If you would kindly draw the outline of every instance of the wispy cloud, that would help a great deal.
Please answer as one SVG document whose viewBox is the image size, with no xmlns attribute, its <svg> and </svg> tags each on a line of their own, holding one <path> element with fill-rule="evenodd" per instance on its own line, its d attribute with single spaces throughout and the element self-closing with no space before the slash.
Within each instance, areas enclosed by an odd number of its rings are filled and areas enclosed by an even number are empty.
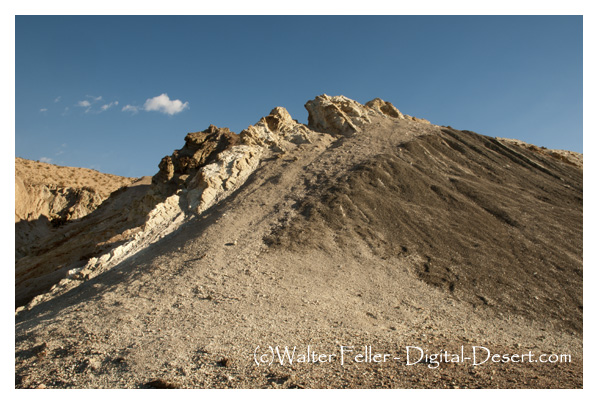
<svg viewBox="0 0 599 405">
<path fill-rule="evenodd" d="M 64 154 L 66 150 L 68 144 L 64 143 L 63 144 L 62 143 L 58 149 L 57 147 L 57 153 L 56 151 L 55 156 L 59 156 Z"/>
<path fill-rule="evenodd" d="M 189 106 L 188 102 L 183 103 L 182 101 L 178 100 L 171 100 L 166 93 L 160 95 L 146 100 L 144 107 L 144 111 L 157 111 L 165 114 L 172 115 L 177 114 L 190 107 Z"/>
<path fill-rule="evenodd" d="M 50 158 L 46 157 L 42 157 L 38 160 L 41 162 L 46 163 L 52 163 L 53 160 Z"/>
<path fill-rule="evenodd" d="M 113 106 L 118 106 L 118 101 L 114 101 L 107 104 L 102 105 L 100 109 L 102 110 L 100 111 L 105 111 L 109 109 Z"/>
<path fill-rule="evenodd" d="M 93 112 L 98 113 L 105 111 L 114 105 L 118 105 L 117 101 L 102 105 L 99 110 L 92 111 L 92 107 L 97 103 L 104 99 L 102 96 L 96 96 L 86 95 L 87 99 L 79 101 L 76 106 L 85 108 L 85 113 Z"/>
<path fill-rule="evenodd" d="M 46 108 L 42 108 L 41 107 L 40 112 L 45 112 L 49 110 Z"/>
<path fill-rule="evenodd" d="M 59 96 L 54 99 L 54 103 L 56 103 L 60 102 L 61 98 L 61 96 Z"/>
<path fill-rule="evenodd" d="M 181 112 L 189 108 L 189 103 L 177 99 L 171 100 L 167 94 L 165 93 L 152 98 L 148 98 L 143 105 L 127 104 L 121 108 L 121 111 L 130 113 L 133 115 L 141 111 L 155 111 L 172 116 Z M 110 102 L 104 102 L 101 106 L 99 102 L 103 100 L 103 96 L 98 96 L 86 95 L 84 99 L 77 102 L 74 106 L 84 108 L 85 113 L 92 113 L 99 114 L 119 105 L 119 101 L 115 100 Z M 69 111 L 68 107 L 64 110 L 63 115 L 66 115 Z M 58 96 L 55 102 L 61 98 Z"/>
<path fill-rule="evenodd" d="M 85 111 L 83 112 L 87 113 L 91 111 L 91 103 L 87 100 L 82 100 L 84 101 L 79 101 L 77 104 L 78 107 L 82 107 L 85 108 Z"/>
<path fill-rule="evenodd" d="M 139 111 L 139 107 L 137 106 L 126 104 L 122 109 L 123 112 L 130 112 L 134 114 L 135 114 Z"/>
</svg>

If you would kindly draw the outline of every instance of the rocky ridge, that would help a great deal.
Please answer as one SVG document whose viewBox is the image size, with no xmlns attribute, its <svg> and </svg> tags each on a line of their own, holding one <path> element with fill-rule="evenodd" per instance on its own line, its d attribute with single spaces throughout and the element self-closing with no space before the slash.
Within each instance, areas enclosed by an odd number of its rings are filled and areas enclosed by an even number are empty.
<svg viewBox="0 0 599 405">
<path fill-rule="evenodd" d="M 307 126 L 292 118 L 285 108 L 278 107 L 239 134 L 212 125 L 204 131 L 186 134 L 184 146 L 162 159 L 149 187 L 146 181 L 138 181 L 136 189 L 122 195 L 117 195 L 101 210 L 86 218 L 56 229 L 38 225 L 45 221 L 38 221 L 34 232 L 30 221 L 21 221 L 17 226 L 30 232 L 17 232 L 16 273 L 17 306 L 27 304 L 27 309 L 49 297 L 41 293 L 53 286 L 53 295 L 75 286 L 72 280 L 85 280 L 110 269 L 171 233 L 195 215 L 199 215 L 225 199 L 241 187 L 264 160 L 274 156 L 279 157 L 296 148 L 316 142 L 331 144 L 334 140 L 359 133 L 362 127 L 378 119 L 403 120 L 434 127 L 429 121 L 403 114 L 389 102 L 376 98 L 363 105 L 344 96 L 321 95 L 307 102 L 305 106 L 309 113 Z M 37 198 L 36 212 L 50 212 L 56 226 L 85 216 L 97 209 L 106 198 L 106 188 L 100 194 L 88 185 L 81 188 L 53 188 L 61 192 L 51 193 L 52 186 L 33 183 L 28 190 L 39 187 L 41 196 L 52 195 L 52 198 Z M 571 152 L 547 150 L 515 140 L 502 140 L 582 167 L 582 156 Z M 113 189 L 132 180 L 106 175 Z M 29 197 L 17 191 L 17 206 L 22 207 Z M 22 188 L 21 171 L 17 171 L 16 190 Z M 114 214 L 115 207 L 127 206 L 126 213 Z M 83 231 L 89 233 L 84 244 L 79 236 Z M 76 199 L 67 199 L 63 195 L 77 195 Z M 24 215 L 17 210 L 16 217 Z"/>
<path fill-rule="evenodd" d="M 32 256 L 17 282 L 26 287 L 28 273 L 50 285 L 51 292 L 30 289 L 27 294 L 36 297 L 16 313 L 15 386 L 24 387 L 329 388 L 333 387 L 448 388 L 582 387 L 582 170 L 556 156 L 505 141 L 435 125 L 404 115 L 380 99 L 362 105 L 342 97 L 320 96 L 310 102 L 312 126 L 300 125 L 280 107 L 238 135 L 216 126 L 189 136 L 184 147 L 162 160 L 159 173 L 119 192 L 82 220 L 60 227 L 46 250 Z M 570 353 L 573 362 L 561 364 L 489 364 L 474 367 L 467 364 L 382 364 L 255 365 L 251 351 L 272 344 L 333 350 L 341 344 L 372 345 L 374 351 L 394 352 L 407 343 L 435 351 L 480 344 L 498 353 Z M 47 263 L 66 263 L 55 272 Z"/>
<path fill-rule="evenodd" d="M 400 113 L 392 104 L 377 98 L 363 105 L 346 97 L 321 95 L 305 104 L 309 114 L 308 125 L 302 124 L 292 118 L 285 108 L 277 107 L 255 124 L 237 134 L 226 128 L 219 128 L 212 125 L 204 131 L 186 134 L 184 147 L 161 159 L 158 173 L 152 177 L 152 186 L 129 203 L 119 202 L 118 206 L 129 204 L 127 219 L 123 221 L 122 215 L 111 216 L 109 207 L 88 220 L 63 229 L 62 233 L 45 234 L 45 240 L 54 239 L 52 250 L 30 249 L 16 263 L 16 287 L 17 305 L 27 304 L 27 309 L 49 297 L 40 294 L 53 286 L 53 295 L 74 286 L 70 281 L 88 279 L 108 270 L 174 231 L 193 215 L 199 215 L 224 199 L 240 188 L 263 160 L 273 156 L 279 156 L 302 145 L 317 142 L 329 143 L 341 136 L 347 136 L 359 132 L 361 126 L 376 117 L 389 119 L 416 120 L 411 117 Z M 103 232 L 90 231 L 84 245 L 76 238 L 80 233 L 100 226 Z M 61 250 L 77 251 L 77 256 L 60 254 Z"/>
</svg>

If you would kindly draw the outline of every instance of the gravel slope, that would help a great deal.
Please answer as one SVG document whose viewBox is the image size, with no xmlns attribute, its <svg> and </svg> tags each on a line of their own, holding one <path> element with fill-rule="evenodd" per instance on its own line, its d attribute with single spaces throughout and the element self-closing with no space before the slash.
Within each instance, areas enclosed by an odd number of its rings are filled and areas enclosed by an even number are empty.
<svg viewBox="0 0 599 405">
<path fill-rule="evenodd" d="M 266 155 L 244 186 L 224 201 L 140 253 L 88 281 L 78 281 L 66 292 L 49 295 L 47 300 L 16 316 L 15 387 L 137 388 L 148 387 L 218 388 L 379 388 L 582 388 L 582 170 L 561 160 L 490 138 L 415 121 L 379 119 L 365 125 L 359 133 L 334 140 L 330 136 L 287 152 Z M 461 347 L 485 346 L 495 353 L 570 353 L 571 363 L 491 363 L 474 366 L 470 362 L 405 364 L 406 346 L 417 346 L 429 351 L 459 353 Z M 366 345 L 375 353 L 398 355 L 400 360 L 365 363 L 334 358 L 332 362 L 257 365 L 255 354 L 268 354 L 268 345 L 339 355 L 340 346 L 353 346 L 356 354 Z"/>
</svg>

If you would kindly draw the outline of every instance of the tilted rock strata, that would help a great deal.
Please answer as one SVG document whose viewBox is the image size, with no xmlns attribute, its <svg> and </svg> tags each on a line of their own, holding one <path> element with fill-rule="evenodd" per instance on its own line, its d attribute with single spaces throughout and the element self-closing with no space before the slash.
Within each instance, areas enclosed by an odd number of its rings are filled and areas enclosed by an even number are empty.
<svg viewBox="0 0 599 405">
<path fill-rule="evenodd" d="M 221 153 L 238 145 L 265 147 L 275 152 L 283 152 L 305 143 L 311 143 L 316 138 L 331 135 L 348 135 L 358 131 L 360 126 L 369 123 L 374 116 L 398 119 L 408 119 L 419 120 L 401 113 L 390 103 L 377 98 L 369 102 L 365 106 L 344 96 L 335 96 L 321 95 L 306 103 L 306 108 L 309 112 L 308 125 L 301 124 L 292 118 L 284 107 L 275 107 L 269 115 L 262 118 L 255 124 L 237 134 L 226 128 L 219 128 L 213 125 L 204 131 L 188 134 L 185 139 L 186 143 L 182 149 L 174 151 L 172 155 L 164 157 L 158 166 L 160 170 L 154 177 L 152 182 L 158 185 L 169 186 L 172 192 L 181 186 L 191 190 L 201 184 L 195 180 L 201 167 L 209 165 L 224 157 Z"/>
<path fill-rule="evenodd" d="M 51 285 L 67 275 L 68 271 L 74 267 L 83 266 L 90 258 L 99 256 L 124 243 L 140 230 L 148 214 L 160 201 L 161 197 L 153 194 L 150 188 L 150 178 L 146 178 L 112 194 L 100 207 L 85 217 L 75 221 L 70 221 L 59 227 L 47 226 L 46 231 L 35 244 L 29 246 L 26 254 L 16 257 L 15 270 L 16 301 L 19 305 L 25 303 L 34 296 L 41 293 Z M 28 225 L 40 225 L 40 220 L 33 223 L 23 221 L 16 223 L 17 227 Z"/>
<path fill-rule="evenodd" d="M 201 168 L 194 178 L 190 182 L 190 189 L 188 192 L 189 208 L 194 212 L 199 214 L 215 204 L 223 200 L 245 183 L 248 177 L 255 171 L 258 166 L 263 149 L 263 147 L 243 145 L 238 145 L 220 153 L 216 162 L 212 163 Z"/>
<path fill-rule="evenodd" d="M 76 268 L 69 271 L 69 275 L 81 278 L 91 278 L 90 275 L 96 270 L 102 270 L 113 267 L 134 254 L 138 252 L 140 247 L 146 247 L 174 231 L 185 220 L 185 213 L 181 206 L 182 204 L 180 195 L 176 194 L 169 197 L 164 201 L 158 204 L 148 215 L 140 231 L 132 235 L 129 241 L 113 249 L 109 252 L 99 257 L 91 258 L 86 265 L 81 268 Z"/>
<path fill-rule="evenodd" d="M 165 156 L 159 164 L 160 171 L 154 176 L 153 181 L 156 184 L 164 184 L 169 183 L 177 185 L 185 180 L 191 175 L 196 173 L 199 168 L 214 161 L 217 157 L 219 153 L 239 143 L 240 141 L 239 135 L 231 131 L 227 128 L 220 128 L 212 125 L 203 132 L 188 133 L 185 139 L 185 143 L 182 149 L 174 151 L 171 156 Z"/>
<path fill-rule="evenodd" d="M 216 203 L 227 197 L 247 180 L 248 176 L 255 170 L 258 165 L 262 148 L 243 145 L 238 145 L 222 152 L 214 163 L 205 166 L 201 168 L 191 183 L 198 186 L 190 190 L 180 190 L 155 206 L 148 214 L 144 223 L 139 231 L 132 234 L 127 242 L 98 257 L 91 258 L 84 266 L 75 268 L 68 271 L 69 277 L 82 280 L 91 279 L 102 272 L 110 269 L 176 230 L 186 219 L 190 213 L 200 214 Z M 29 308 L 44 300 L 40 295 Z M 62 283 L 61 287 L 66 288 L 67 283 Z"/>
<path fill-rule="evenodd" d="M 123 231 L 122 215 L 111 216 L 107 212 L 101 226 L 115 230 L 107 233 L 107 240 L 94 239 L 82 254 L 87 255 L 95 249 L 103 252 L 99 255 L 94 255 L 81 266 L 65 261 L 51 267 L 50 273 L 37 268 L 38 273 L 33 280 L 25 274 L 33 263 L 23 268 L 17 281 L 17 295 L 24 299 L 27 293 L 19 294 L 19 280 L 25 280 L 30 292 L 40 291 L 45 283 L 56 283 L 56 278 L 66 274 L 72 279 L 88 279 L 119 264 L 175 230 L 192 215 L 198 215 L 225 199 L 241 187 L 258 167 L 262 158 L 287 152 L 300 145 L 323 140 L 328 144 L 336 137 L 353 134 L 376 117 L 387 119 L 407 119 L 392 104 L 379 99 L 372 100 L 366 106 L 342 96 L 333 97 L 321 95 L 305 104 L 309 114 L 309 125 L 300 124 L 282 107 L 274 108 L 269 115 L 260 119 L 256 124 L 237 134 L 226 128 L 219 128 L 213 125 L 204 131 L 186 134 L 184 147 L 161 159 L 158 172 L 152 179 L 152 186 L 141 199 L 129 202 L 127 221 L 132 225 Z M 58 242 L 64 250 L 73 242 L 66 239 Z M 59 282 L 60 289 L 68 289 L 69 280 Z M 36 298 L 28 307 L 47 298 L 42 295 Z M 103 249 L 112 243 L 118 244 L 107 252 Z M 110 220 L 119 222 L 112 226 Z M 55 286 L 53 293 L 58 291 Z"/>
<path fill-rule="evenodd" d="M 357 131 L 359 126 L 370 122 L 369 114 L 371 110 L 355 101 L 343 96 L 335 96 L 321 95 L 312 100 L 308 101 L 305 106 L 309 113 L 308 126 L 316 130 L 335 134 L 351 135 Z"/>
</svg>

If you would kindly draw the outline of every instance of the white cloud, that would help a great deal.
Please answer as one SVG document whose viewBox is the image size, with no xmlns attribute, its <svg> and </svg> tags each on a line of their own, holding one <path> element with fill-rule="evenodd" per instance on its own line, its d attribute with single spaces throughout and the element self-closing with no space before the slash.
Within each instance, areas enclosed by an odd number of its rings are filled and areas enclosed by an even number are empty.
<svg viewBox="0 0 599 405">
<path fill-rule="evenodd" d="M 138 112 L 139 108 L 138 106 L 135 106 L 127 104 L 127 105 L 122 108 L 122 111 L 125 112 L 131 112 L 134 114 L 136 114 Z"/>
<path fill-rule="evenodd" d="M 45 112 L 49 110 L 46 108 L 42 108 L 41 107 L 40 112 Z"/>
<path fill-rule="evenodd" d="M 52 163 L 52 159 L 47 157 L 42 157 L 38 160 L 41 162 L 46 163 Z"/>
<path fill-rule="evenodd" d="M 169 115 L 173 115 L 179 113 L 188 108 L 188 102 L 183 103 L 179 100 L 171 100 L 166 93 L 160 95 L 153 98 L 147 99 L 144 105 L 144 111 L 158 111 Z"/>
<path fill-rule="evenodd" d="M 59 96 L 54 99 L 54 103 L 58 103 L 61 99 L 61 96 Z"/>
<path fill-rule="evenodd" d="M 118 101 L 115 101 L 110 103 L 102 105 L 101 107 L 101 111 L 105 111 L 112 107 L 113 106 L 118 106 Z"/>
<path fill-rule="evenodd" d="M 75 106 L 86 108 L 85 113 L 90 113 L 88 112 L 92 111 L 92 106 L 103 99 L 103 97 L 101 96 L 97 96 L 86 95 L 87 100 L 83 100 L 78 102 Z M 110 103 L 106 104 L 107 108 L 101 107 L 100 111 L 94 111 L 92 112 L 98 113 L 104 111 L 109 108 L 114 104 Z"/>
</svg>

